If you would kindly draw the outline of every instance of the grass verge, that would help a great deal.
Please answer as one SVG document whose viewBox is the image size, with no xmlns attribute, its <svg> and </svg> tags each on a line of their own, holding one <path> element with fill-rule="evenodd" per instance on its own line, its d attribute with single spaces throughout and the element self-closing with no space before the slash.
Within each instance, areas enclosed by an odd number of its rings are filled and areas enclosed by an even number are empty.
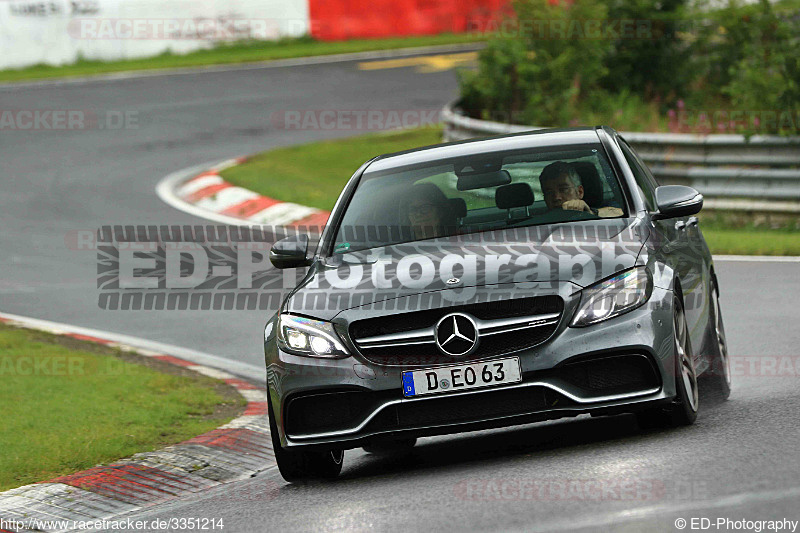
<svg viewBox="0 0 800 533">
<path fill-rule="evenodd" d="M 325 141 L 267 151 L 252 157 L 244 164 L 224 170 L 222 174 L 227 181 L 273 198 L 328 210 L 332 208 L 346 181 L 361 164 L 373 156 L 441 142 L 441 128 L 416 129 L 364 135 L 345 139 Z M 800 255 L 800 231 L 790 229 L 798 226 L 797 216 L 787 229 L 767 229 L 748 224 L 738 227 L 728 218 L 724 218 L 703 212 L 701 228 L 713 254 L 760 255 Z"/>
<path fill-rule="evenodd" d="M 309 37 L 296 38 L 273 41 L 242 42 L 218 45 L 213 48 L 180 55 L 169 52 L 153 57 L 138 59 L 111 61 L 88 60 L 82 59 L 73 64 L 60 66 L 37 65 L 20 69 L 0 70 L 0 82 L 9 82 L 51 78 L 78 77 L 129 71 L 209 66 L 214 65 L 246 63 L 311 56 L 361 52 L 426 46 L 481 42 L 486 40 L 486 36 L 467 34 L 441 34 L 441 35 L 325 42 L 315 40 Z"/>
<path fill-rule="evenodd" d="M 74 472 L 129 456 L 137 452 L 149 451 L 194 437 L 229 421 L 240 413 L 245 403 L 235 390 L 223 383 L 156 360 L 65 337 L 0 324 L 0 376 L 2 380 L 4 401 L 0 405 L 0 419 L 4 422 L 0 436 L 0 491 Z"/>
<path fill-rule="evenodd" d="M 782 230 L 724 229 L 712 227 L 702 227 L 703 234 L 712 253 L 717 254 L 748 255 L 800 256 L 800 233 Z"/>
</svg>

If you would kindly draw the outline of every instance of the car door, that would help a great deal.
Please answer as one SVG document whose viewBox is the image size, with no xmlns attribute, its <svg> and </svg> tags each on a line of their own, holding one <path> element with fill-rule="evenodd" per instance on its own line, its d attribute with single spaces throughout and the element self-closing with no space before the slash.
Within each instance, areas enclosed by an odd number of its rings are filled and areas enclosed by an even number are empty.
<svg viewBox="0 0 800 533">
<path fill-rule="evenodd" d="M 678 274 L 683 292 L 685 313 L 695 354 L 699 354 L 704 335 L 708 309 L 707 302 L 708 265 L 706 265 L 703 241 L 698 227 L 699 221 L 696 215 L 671 219 L 655 221 L 656 230 L 663 234 L 665 245 L 662 251 L 669 260 L 670 265 Z M 632 170 L 649 209 L 655 210 L 655 189 L 659 184 L 650 170 L 627 142 L 620 138 L 620 147 Z"/>
</svg>

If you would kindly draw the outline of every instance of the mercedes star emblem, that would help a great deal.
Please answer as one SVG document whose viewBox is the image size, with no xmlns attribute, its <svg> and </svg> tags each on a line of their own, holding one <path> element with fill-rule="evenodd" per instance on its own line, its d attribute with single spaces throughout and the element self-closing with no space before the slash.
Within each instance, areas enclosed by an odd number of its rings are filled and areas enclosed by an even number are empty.
<svg viewBox="0 0 800 533">
<path fill-rule="evenodd" d="M 463 313 L 452 313 L 442 318 L 436 325 L 435 330 L 435 338 L 437 346 L 444 354 L 452 356 L 465 356 L 474 352 L 478 346 L 479 338 L 477 325 L 474 319 L 470 316 Z"/>
</svg>

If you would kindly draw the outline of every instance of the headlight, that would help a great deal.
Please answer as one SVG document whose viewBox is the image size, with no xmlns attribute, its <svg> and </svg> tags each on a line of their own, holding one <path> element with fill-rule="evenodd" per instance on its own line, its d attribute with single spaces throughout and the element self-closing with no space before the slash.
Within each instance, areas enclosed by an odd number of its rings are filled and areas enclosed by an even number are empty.
<svg viewBox="0 0 800 533">
<path fill-rule="evenodd" d="M 597 323 L 625 313 L 641 306 L 647 301 L 652 291 L 652 280 L 645 267 L 636 267 L 618 274 L 611 278 L 598 283 L 581 291 L 581 301 L 570 326 L 581 327 Z"/>
<path fill-rule="evenodd" d="M 349 353 L 340 340 L 331 323 L 287 314 L 280 315 L 277 338 L 280 348 L 289 353 L 308 356 L 337 358 L 349 355 Z"/>
</svg>

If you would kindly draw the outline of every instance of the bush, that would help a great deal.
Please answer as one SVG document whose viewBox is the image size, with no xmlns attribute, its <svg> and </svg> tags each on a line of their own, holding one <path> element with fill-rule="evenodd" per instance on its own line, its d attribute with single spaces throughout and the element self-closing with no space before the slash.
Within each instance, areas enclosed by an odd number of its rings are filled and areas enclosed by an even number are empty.
<svg viewBox="0 0 800 533">
<path fill-rule="evenodd" d="M 553 32 L 581 31 L 584 21 L 607 19 L 607 7 L 596 0 L 583 0 L 571 3 L 542 0 L 517 0 L 513 5 L 516 16 L 514 28 L 492 41 L 479 55 L 479 70 L 475 73 L 463 73 L 461 77 L 462 107 L 471 114 L 489 119 L 532 124 L 565 124 L 578 117 L 577 109 L 599 86 L 600 81 L 607 71 L 604 61 L 611 44 L 605 39 L 596 40 L 584 38 L 554 38 Z"/>
<path fill-rule="evenodd" d="M 603 82 L 603 86 L 615 93 L 627 90 L 649 99 L 667 103 L 685 95 L 691 75 L 689 66 L 690 46 L 679 36 L 684 26 L 686 0 L 663 0 L 659 2 L 648 0 L 609 0 L 609 20 L 614 21 L 633 21 L 651 30 L 646 38 L 618 38 L 614 40 L 607 61 L 608 73 Z"/>
<path fill-rule="evenodd" d="M 710 9 L 699 0 L 687 9 L 685 0 L 663 0 L 657 4 L 644 0 L 515 0 L 513 29 L 493 38 L 479 56 L 478 71 L 461 73 L 461 107 L 473 117 L 550 127 L 602 122 L 621 129 L 662 128 L 676 117 L 675 106 L 682 117 L 709 117 L 720 111 L 719 116 L 745 116 L 747 120 L 716 125 L 703 118 L 703 129 L 710 131 L 723 127 L 724 132 L 800 134 L 800 17 L 796 8 L 799 0 L 782 0 L 774 4 L 761 0 L 759 4 L 739 5 L 733 0 L 725 8 Z M 619 36 L 610 31 L 597 37 L 586 35 L 587 20 L 614 24 L 620 21 L 649 22 L 652 35 Z"/>
<path fill-rule="evenodd" d="M 729 67 L 730 82 L 722 89 L 724 93 L 729 96 L 734 107 L 754 112 L 760 123 L 748 122 L 745 127 L 747 134 L 766 131 L 787 134 L 800 134 L 800 125 L 797 120 L 800 116 L 800 40 L 800 25 L 796 19 L 787 19 L 776 14 L 768 0 L 761 0 L 760 9 L 746 21 L 746 30 L 737 33 L 746 37 L 738 44 L 742 48 L 742 57 Z M 774 123 L 764 123 L 772 118 L 776 118 Z"/>
</svg>

